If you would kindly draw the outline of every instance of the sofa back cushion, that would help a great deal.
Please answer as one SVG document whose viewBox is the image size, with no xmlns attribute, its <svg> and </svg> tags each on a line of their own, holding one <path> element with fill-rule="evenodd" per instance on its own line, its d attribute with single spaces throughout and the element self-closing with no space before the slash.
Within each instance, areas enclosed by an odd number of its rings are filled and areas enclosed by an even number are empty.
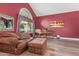
<svg viewBox="0 0 79 59">
<path fill-rule="evenodd" d="M 14 37 L 19 39 L 20 38 L 19 35 L 15 34 L 17 33 L 11 32 L 0 32 L 0 37 Z"/>
<path fill-rule="evenodd" d="M 6 44 L 17 45 L 19 41 L 18 40 L 17 38 L 11 37 L 1 37 L 0 39 L 0 43 Z"/>
<path fill-rule="evenodd" d="M 32 36 L 28 33 L 21 32 L 19 33 L 20 39 L 28 39 Z"/>
</svg>

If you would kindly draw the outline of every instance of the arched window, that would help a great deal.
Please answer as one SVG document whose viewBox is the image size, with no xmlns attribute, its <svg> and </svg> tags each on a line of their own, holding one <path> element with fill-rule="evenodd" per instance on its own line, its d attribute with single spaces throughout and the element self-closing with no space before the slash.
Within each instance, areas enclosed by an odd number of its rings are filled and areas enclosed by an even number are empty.
<svg viewBox="0 0 79 59">
<path fill-rule="evenodd" d="M 30 33 L 28 32 L 33 33 L 34 36 L 34 32 L 35 26 L 34 25 L 34 21 L 31 14 L 28 9 L 24 8 L 21 8 L 18 16 L 18 32 L 23 32 Z"/>
</svg>

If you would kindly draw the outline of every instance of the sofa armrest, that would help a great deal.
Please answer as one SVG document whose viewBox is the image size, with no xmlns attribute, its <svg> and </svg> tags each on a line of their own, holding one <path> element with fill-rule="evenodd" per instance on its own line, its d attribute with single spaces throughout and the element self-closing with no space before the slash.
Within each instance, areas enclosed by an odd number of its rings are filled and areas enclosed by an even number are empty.
<svg viewBox="0 0 79 59">
<path fill-rule="evenodd" d="M 21 49 L 25 48 L 27 43 L 26 42 L 22 42 L 17 45 L 17 49 Z"/>
<path fill-rule="evenodd" d="M 31 41 L 32 39 L 33 41 L 33 37 L 29 37 L 31 38 L 27 39 L 27 43 Z"/>
<path fill-rule="evenodd" d="M 27 47 L 28 41 L 29 43 L 32 39 L 31 37 L 30 39 L 24 40 L 20 40 L 18 46 L 17 44 L 17 49 L 22 49 Z"/>
</svg>

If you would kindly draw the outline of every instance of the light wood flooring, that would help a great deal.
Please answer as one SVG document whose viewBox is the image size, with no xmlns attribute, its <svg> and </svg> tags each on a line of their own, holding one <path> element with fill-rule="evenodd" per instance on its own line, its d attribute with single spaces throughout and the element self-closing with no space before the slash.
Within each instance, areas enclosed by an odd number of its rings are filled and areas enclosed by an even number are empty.
<svg viewBox="0 0 79 59">
<path fill-rule="evenodd" d="M 56 56 L 79 56 L 79 40 L 70 40 L 66 39 L 68 40 L 64 39 L 49 39 L 48 42 L 48 47 L 55 50 L 57 52 Z"/>
</svg>

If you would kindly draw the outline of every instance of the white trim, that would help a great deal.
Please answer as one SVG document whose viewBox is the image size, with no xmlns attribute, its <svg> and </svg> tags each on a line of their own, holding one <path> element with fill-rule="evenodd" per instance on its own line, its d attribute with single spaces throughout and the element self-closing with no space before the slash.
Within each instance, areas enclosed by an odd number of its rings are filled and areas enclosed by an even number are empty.
<svg viewBox="0 0 79 59">
<path fill-rule="evenodd" d="M 60 37 L 60 39 L 70 40 L 79 41 L 79 38 L 72 38 L 64 37 Z"/>
</svg>

